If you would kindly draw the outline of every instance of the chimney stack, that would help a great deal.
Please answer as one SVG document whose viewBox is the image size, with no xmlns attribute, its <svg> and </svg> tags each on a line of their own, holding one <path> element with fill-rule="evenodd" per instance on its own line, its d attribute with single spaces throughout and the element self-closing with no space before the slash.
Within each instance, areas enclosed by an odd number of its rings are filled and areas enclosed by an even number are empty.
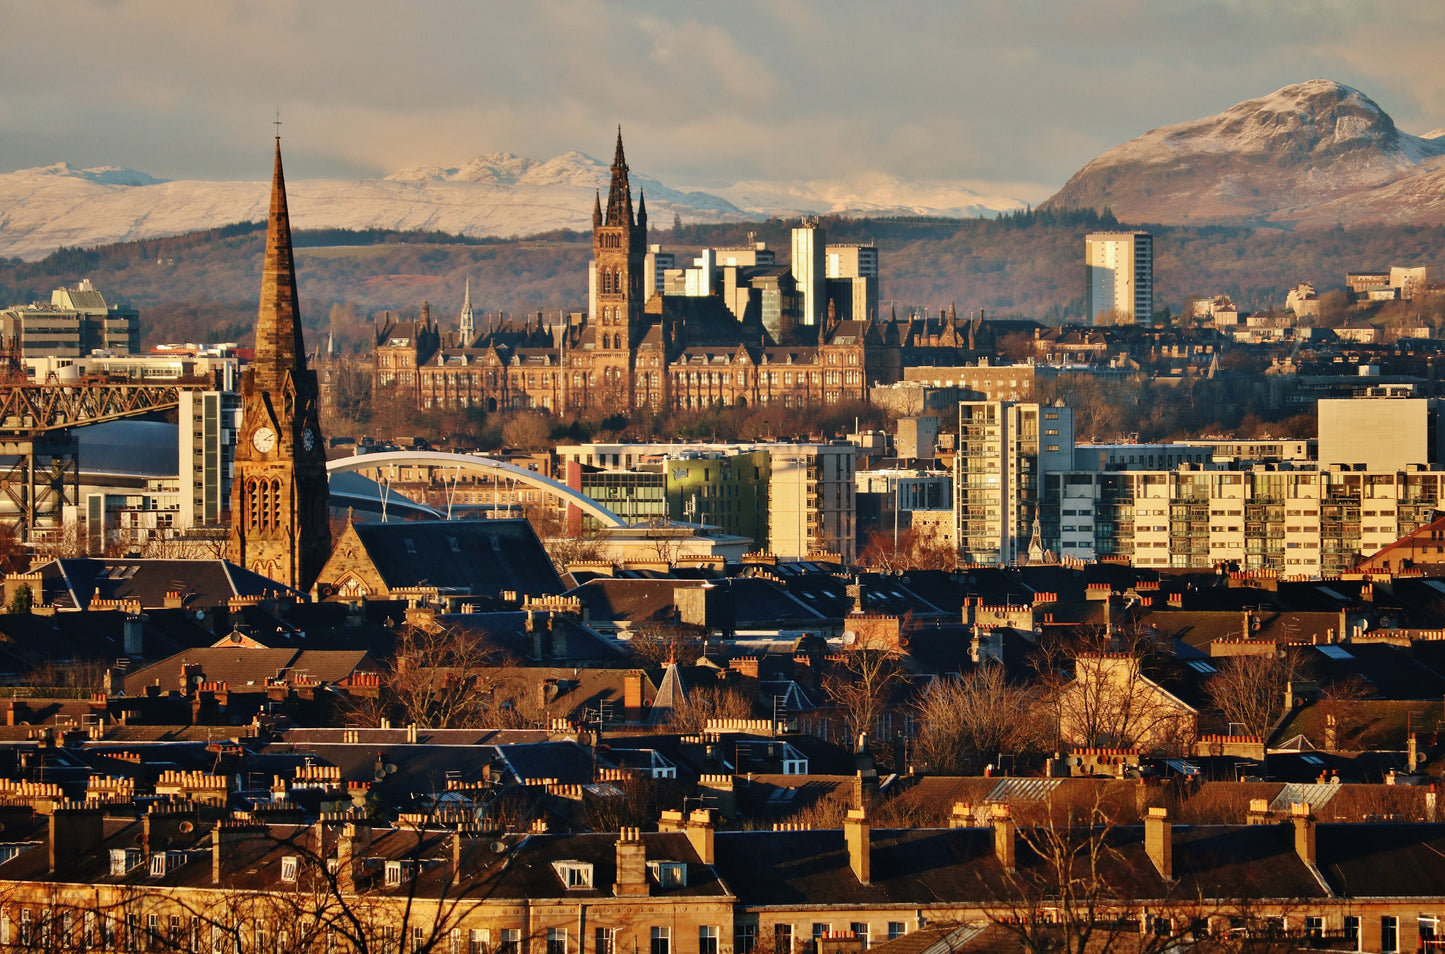
<svg viewBox="0 0 1445 954">
<path fill-rule="evenodd" d="M 1295 841 L 1295 849 L 1302 862 L 1313 868 L 1317 862 L 1316 839 L 1316 824 L 1309 802 L 1291 804 L 1291 816 L 1294 827 Z"/>
<path fill-rule="evenodd" d="M 711 809 L 695 809 L 689 814 L 685 831 L 689 841 L 703 864 L 711 865 L 715 863 L 714 837 L 715 831 Z"/>
<path fill-rule="evenodd" d="M 632 897 L 647 896 L 650 892 L 647 876 L 645 849 L 639 828 L 621 828 L 619 839 L 616 844 L 616 877 L 613 894 L 620 897 Z"/>
<path fill-rule="evenodd" d="M 1265 799 L 1251 799 L 1249 804 L 1246 825 L 1257 825 L 1272 824 L 1274 820 L 1269 809 L 1269 802 Z"/>
<path fill-rule="evenodd" d="M 871 830 L 866 811 L 862 809 L 850 809 L 844 824 L 844 832 L 851 868 L 861 885 L 869 885 L 871 876 Z"/>
<path fill-rule="evenodd" d="M 1172 826 L 1168 819 L 1167 809 L 1160 807 L 1151 807 L 1145 821 L 1145 838 L 1147 854 L 1164 882 L 1172 882 Z"/>
<path fill-rule="evenodd" d="M 1016 828 L 1008 806 L 1004 804 L 994 804 L 993 809 L 993 824 L 995 840 L 995 852 L 1000 865 L 1009 873 L 1014 872 L 1016 867 Z"/>
</svg>

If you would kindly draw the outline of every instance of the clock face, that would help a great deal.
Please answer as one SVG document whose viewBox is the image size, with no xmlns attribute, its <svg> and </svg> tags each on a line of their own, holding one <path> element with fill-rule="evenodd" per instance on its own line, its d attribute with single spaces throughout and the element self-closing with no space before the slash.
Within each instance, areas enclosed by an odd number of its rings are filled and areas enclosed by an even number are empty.
<svg viewBox="0 0 1445 954">
<path fill-rule="evenodd" d="M 268 427 L 262 427 L 253 433 L 252 442 L 256 450 L 262 453 L 268 453 L 276 447 L 277 437 L 275 431 Z"/>
<path fill-rule="evenodd" d="M 309 426 L 303 431 L 302 440 L 303 446 L 305 450 L 310 451 L 314 449 L 315 445 L 315 433 Z"/>
</svg>

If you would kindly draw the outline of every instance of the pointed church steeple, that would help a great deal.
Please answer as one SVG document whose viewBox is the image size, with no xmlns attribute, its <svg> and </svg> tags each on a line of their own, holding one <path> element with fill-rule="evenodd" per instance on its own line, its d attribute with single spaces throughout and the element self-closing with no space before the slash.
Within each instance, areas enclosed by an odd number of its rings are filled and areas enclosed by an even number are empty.
<svg viewBox="0 0 1445 954">
<path fill-rule="evenodd" d="M 231 491 L 231 526 L 227 557 L 234 563 L 293 588 L 309 590 L 330 554 L 327 475 L 319 418 L 317 373 L 307 369 L 300 317 L 289 218 L 278 135 L 257 323 L 255 359 L 241 374 L 241 423 L 236 446 Z"/>
<path fill-rule="evenodd" d="M 259 388 L 270 391 L 279 388 L 287 372 L 304 372 L 306 366 L 294 265 L 294 259 L 279 139 L 279 135 L 276 139 L 272 187 L 257 324 L 254 367 Z"/>
<path fill-rule="evenodd" d="M 625 159 L 620 126 L 619 124 L 614 162 L 611 168 L 611 181 L 606 216 L 606 224 L 610 226 L 627 225 L 634 225 L 628 169 Z"/>
<path fill-rule="evenodd" d="M 594 201 L 593 224 L 594 229 L 599 228 L 603 223 L 603 219 L 600 198 L 600 190 L 595 190 L 594 195 Z"/>
<path fill-rule="evenodd" d="M 475 337 L 475 329 L 474 316 L 470 299 L 469 276 L 465 283 L 464 300 L 458 320 L 458 335 L 461 347 L 470 347 Z"/>
<path fill-rule="evenodd" d="M 647 229 L 647 216 L 645 202 L 645 193 L 640 189 L 636 220 L 638 229 L 642 232 L 645 240 Z"/>
</svg>

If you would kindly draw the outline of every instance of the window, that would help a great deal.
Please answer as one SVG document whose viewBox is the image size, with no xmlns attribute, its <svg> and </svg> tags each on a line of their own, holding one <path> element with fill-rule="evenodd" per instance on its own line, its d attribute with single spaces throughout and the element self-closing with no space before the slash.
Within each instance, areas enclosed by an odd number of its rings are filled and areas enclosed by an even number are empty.
<svg viewBox="0 0 1445 954">
<path fill-rule="evenodd" d="M 546 954 L 567 954 L 567 930 L 563 928 L 548 928 L 547 933 L 547 939 Z"/>
<path fill-rule="evenodd" d="M 852 922 L 850 925 L 850 932 L 861 942 L 860 947 L 865 950 L 870 946 L 869 941 L 870 925 L 866 922 Z"/>
<path fill-rule="evenodd" d="M 484 954 L 490 946 L 490 929 L 484 928 L 471 928 L 468 933 L 468 943 L 467 954 Z"/>
<path fill-rule="evenodd" d="M 283 856 L 281 863 L 281 873 L 280 877 L 282 882 L 293 883 L 297 881 L 299 860 L 299 856 Z"/>
<path fill-rule="evenodd" d="M 254 922 L 253 932 L 254 950 L 257 954 L 261 954 L 267 950 L 268 946 L 268 928 L 267 924 L 264 920 L 258 919 Z"/>
<path fill-rule="evenodd" d="M 735 942 L 737 954 L 751 954 L 756 949 L 758 925 L 754 924 L 742 924 L 737 927 Z"/>
<path fill-rule="evenodd" d="M 670 954 L 670 931 L 668 927 L 660 926 L 653 926 L 650 932 L 650 954 Z"/>
<path fill-rule="evenodd" d="M 559 861 L 552 864 L 564 886 L 569 889 L 591 888 L 593 884 L 593 877 L 594 869 L 592 864 L 574 861 Z"/>
<path fill-rule="evenodd" d="M 606 927 L 597 927 L 594 931 L 594 954 L 615 954 L 616 940 L 616 928 Z"/>
<path fill-rule="evenodd" d="M 907 926 L 906 922 L 898 921 L 890 921 L 888 924 L 888 940 L 894 940 L 907 934 Z"/>
<path fill-rule="evenodd" d="M 417 952 L 426 950 L 427 940 L 427 929 L 425 925 L 413 925 L 412 932 L 412 950 Z M 332 948 L 328 931 L 328 940 L 327 947 L 328 951 Z"/>
<path fill-rule="evenodd" d="M 793 950 L 793 924 L 776 924 L 774 928 L 774 941 L 776 954 L 787 954 Z"/>
<path fill-rule="evenodd" d="M 1319 916 L 1306 916 L 1304 920 L 1305 929 L 1307 936 L 1314 938 L 1322 937 L 1323 929 L 1323 918 Z"/>
<path fill-rule="evenodd" d="M 815 952 L 819 949 L 817 943 L 820 939 L 829 937 L 832 931 L 832 927 L 831 923 L 823 922 L 813 922 L 811 932 L 813 940 L 813 949 Z"/>
<path fill-rule="evenodd" d="M 685 863 L 669 862 L 659 862 L 650 864 L 653 874 L 661 888 L 686 887 L 686 867 Z"/>
<path fill-rule="evenodd" d="M 719 927 L 712 925 L 704 925 L 699 927 L 699 954 L 718 954 L 719 946 Z"/>
<path fill-rule="evenodd" d="M 1382 954 L 1394 954 L 1399 951 L 1398 936 L 1398 918 L 1394 916 L 1381 916 L 1381 948 Z"/>
<path fill-rule="evenodd" d="M 499 945 L 498 948 L 499 954 L 512 954 L 517 951 L 520 943 L 521 935 L 520 929 L 516 928 L 505 928 L 500 931 Z"/>
<path fill-rule="evenodd" d="M 402 863 L 399 861 L 388 861 L 385 863 L 384 876 L 386 886 L 397 886 L 401 884 L 402 878 Z"/>
</svg>

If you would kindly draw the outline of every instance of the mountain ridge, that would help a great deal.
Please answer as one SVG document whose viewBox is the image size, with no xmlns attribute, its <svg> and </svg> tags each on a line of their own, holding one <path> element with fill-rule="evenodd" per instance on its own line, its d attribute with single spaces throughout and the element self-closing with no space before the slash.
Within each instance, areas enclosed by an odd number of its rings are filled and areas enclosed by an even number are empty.
<svg viewBox="0 0 1445 954">
<path fill-rule="evenodd" d="M 287 182 L 293 224 L 296 228 L 441 232 L 475 238 L 501 238 L 539 234 L 561 229 L 588 230 L 595 191 L 608 188 L 610 166 L 582 152 L 570 151 L 542 161 L 503 152 L 484 153 L 456 166 L 417 166 L 367 180 L 293 179 Z M 265 220 L 270 183 L 159 179 L 142 172 L 110 166 L 79 169 L 61 162 L 0 175 L 0 256 L 36 260 L 61 247 L 85 247 L 179 235 L 233 223 Z M 730 187 L 740 201 L 734 202 L 725 190 L 678 189 L 632 170 L 632 190 L 645 196 L 653 223 L 667 226 L 676 216 L 690 223 L 744 222 L 799 215 L 991 215 L 1024 207 L 1024 202 L 1003 196 L 984 196 L 957 183 L 935 182 L 914 186 L 895 177 L 871 180 L 888 183 L 885 201 L 867 202 L 847 180 L 783 183 L 745 183 Z"/>
<path fill-rule="evenodd" d="M 1445 222 L 1445 204 L 1422 197 L 1420 202 L 1404 201 L 1406 193 L 1437 180 L 1445 184 L 1445 136 L 1413 136 L 1398 129 L 1389 114 L 1363 92 L 1332 80 L 1317 79 L 1284 87 L 1263 97 L 1243 101 L 1217 114 L 1153 129 L 1103 153 L 1076 172 L 1041 208 L 1109 208 L 1122 220 L 1180 224 L 1280 224 L 1311 227 L 1374 222 Z M 1405 180 L 1417 180 L 1410 189 L 1400 189 Z"/>
</svg>

